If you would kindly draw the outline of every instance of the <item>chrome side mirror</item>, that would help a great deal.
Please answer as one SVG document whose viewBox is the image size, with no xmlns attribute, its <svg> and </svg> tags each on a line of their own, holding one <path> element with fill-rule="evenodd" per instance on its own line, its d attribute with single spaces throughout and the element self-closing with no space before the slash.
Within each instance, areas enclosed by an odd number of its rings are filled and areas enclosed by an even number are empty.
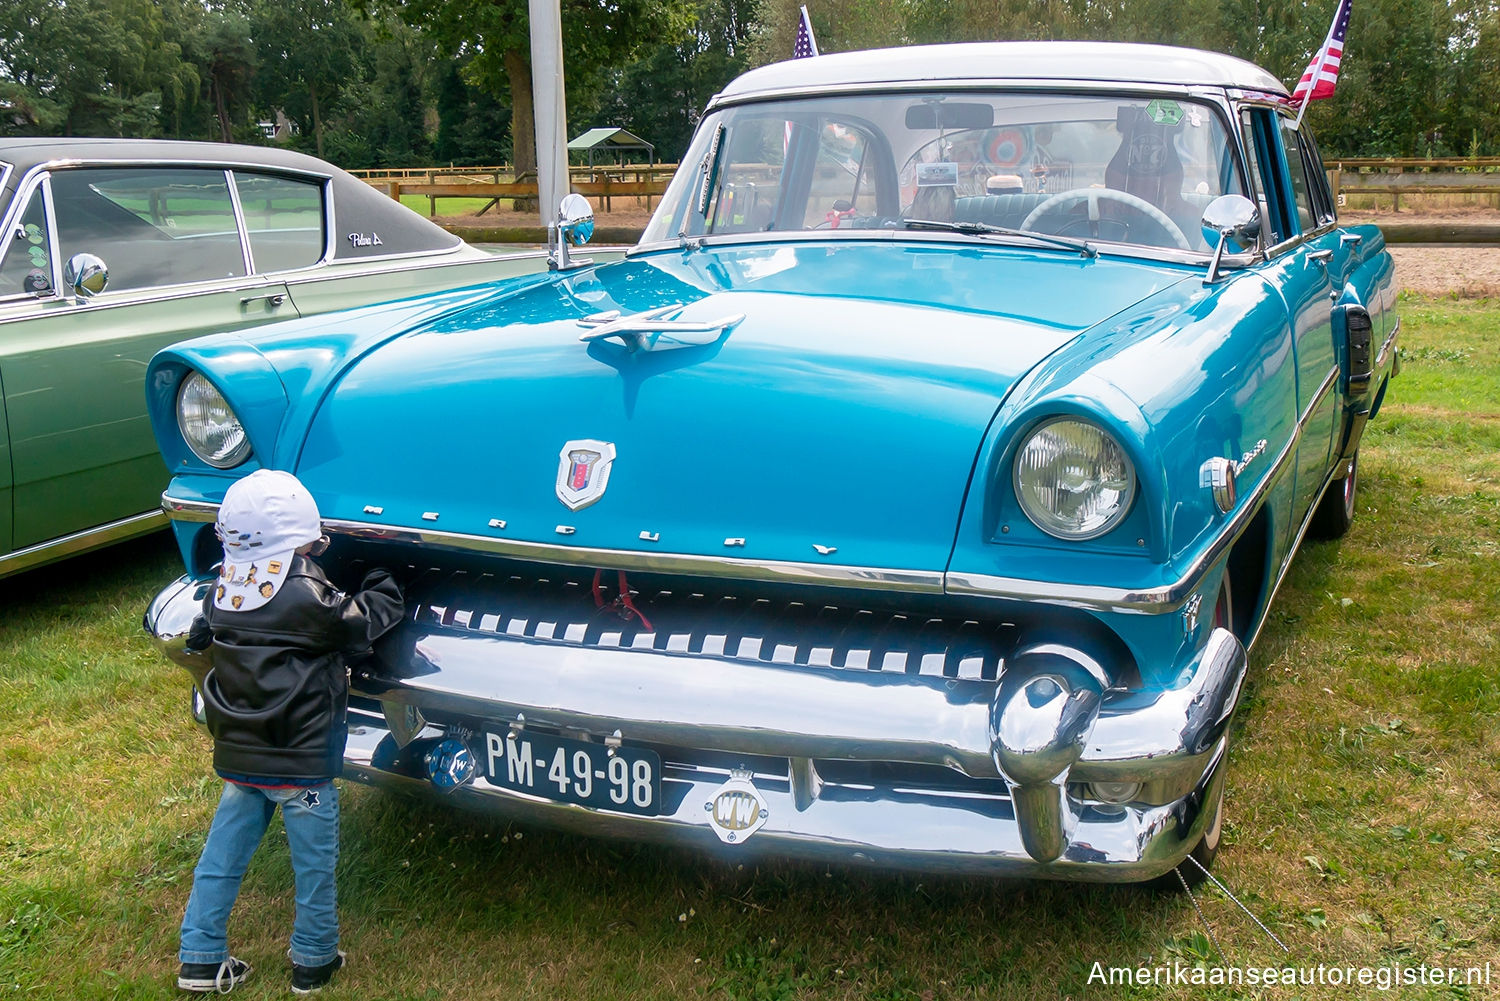
<svg viewBox="0 0 1500 1001">
<path fill-rule="evenodd" d="M 104 291 L 108 282 L 108 268 L 104 261 L 97 256 L 86 253 L 80 253 L 69 257 L 64 266 L 64 282 L 79 298 L 88 299 Z"/>
<path fill-rule="evenodd" d="M 1215 199 L 1206 207 L 1201 220 L 1202 231 L 1206 241 L 1215 244 L 1215 251 L 1204 284 L 1212 284 L 1217 280 L 1221 259 L 1229 242 L 1234 241 L 1235 246 L 1231 252 L 1237 253 L 1248 249 L 1260 232 L 1261 221 L 1257 207 L 1250 199 L 1238 194 L 1226 194 Z"/>
<path fill-rule="evenodd" d="M 595 223 L 593 209 L 585 197 L 576 193 L 570 193 L 561 200 L 556 224 L 549 225 L 549 244 L 553 244 L 553 252 L 548 262 L 552 270 L 566 270 L 592 263 L 587 259 L 571 259 L 568 247 L 585 245 L 593 236 Z"/>
</svg>

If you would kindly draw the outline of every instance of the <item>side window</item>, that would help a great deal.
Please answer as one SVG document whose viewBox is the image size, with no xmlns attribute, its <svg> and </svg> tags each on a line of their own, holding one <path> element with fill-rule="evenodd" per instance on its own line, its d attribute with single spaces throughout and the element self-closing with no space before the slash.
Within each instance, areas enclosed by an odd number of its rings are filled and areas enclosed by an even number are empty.
<svg viewBox="0 0 1500 1001">
<path fill-rule="evenodd" d="M 1267 244 L 1272 246 L 1282 243 L 1296 234 L 1296 229 L 1287 210 L 1292 201 L 1279 168 L 1280 152 L 1275 130 L 1275 114 L 1268 109 L 1253 108 L 1242 111 L 1242 121 L 1246 148 L 1251 172 L 1255 182 L 1258 205 L 1262 214 L 1263 226 L 1269 233 Z"/>
<path fill-rule="evenodd" d="M 254 269 L 258 273 L 276 272 L 312 266 L 323 258 L 327 244 L 324 205 L 324 185 L 320 182 L 235 170 L 233 175 L 249 239 Z"/>
<path fill-rule="evenodd" d="M 802 222 L 804 228 L 837 228 L 840 220 L 854 214 L 874 215 L 874 193 L 871 179 L 867 177 L 864 168 L 868 138 L 862 131 L 834 122 L 823 122 L 820 127 L 806 208 Z"/>
<path fill-rule="evenodd" d="M 1303 152 L 1301 137 L 1292 127 L 1290 119 L 1280 118 L 1281 132 L 1295 202 L 1299 232 L 1305 233 L 1316 229 L 1320 224 L 1319 214 L 1314 203 L 1313 188 L 1309 181 L 1307 165 Z"/>
<path fill-rule="evenodd" d="M 1331 190 L 1321 156 L 1310 132 L 1304 126 L 1300 134 L 1302 151 L 1307 170 L 1308 182 L 1313 194 L 1315 207 L 1320 223 L 1336 222 L 1336 210 Z"/>
<path fill-rule="evenodd" d="M 247 273 L 227 178 L 222 170 L 158 167 L 140 168 L 91 168 L 59 171 L 50 178 L 61 257 L 83 252 L 99 255 L 109 269 L 111 291 L 242 277 Z"/>
<path fill-rule="evenodd" d="M 17 221 L 9 237 L 0 248 L 0 298 L 21 295 L 39 295 L 52 291 L 52 266 L 44 206 L 43 189 L 39 186 L 33 192 L 25 209 Z"/>
</svg>

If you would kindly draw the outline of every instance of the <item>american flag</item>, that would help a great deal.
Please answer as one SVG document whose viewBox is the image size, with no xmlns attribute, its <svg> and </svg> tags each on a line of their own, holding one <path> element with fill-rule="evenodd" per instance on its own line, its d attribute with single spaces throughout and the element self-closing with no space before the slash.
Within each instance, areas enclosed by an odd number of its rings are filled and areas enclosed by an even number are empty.
<svg viewBox="0 0 1500 1001">
<path fill-rule="evenodd" d="M 794 47 L 793 58 L 813 57 L 819 55 L 806 6 L 801 6 L 800 15 Z M 784 128 L 784 157 L 789 149 L 793 133 L 793 125 L 792 121 L 787 121 Z"/>
<path fill-rule="evenodd" d="M 1327 37 L 1319 51 L 1315 55 L 1302 75 L 1291 97 L 1305 105 L 1310 100 L 1327 98 L 1333 96 L 1338 78 L 1350 16 L 1351 0 L 1340 0 Z"/>
<path fill-rule="evenodd" d="M 793 58 L 813 57 L 819 54 L 806 6 L 802 6 L 800 16 L 794 48 Z"/>
</svg>

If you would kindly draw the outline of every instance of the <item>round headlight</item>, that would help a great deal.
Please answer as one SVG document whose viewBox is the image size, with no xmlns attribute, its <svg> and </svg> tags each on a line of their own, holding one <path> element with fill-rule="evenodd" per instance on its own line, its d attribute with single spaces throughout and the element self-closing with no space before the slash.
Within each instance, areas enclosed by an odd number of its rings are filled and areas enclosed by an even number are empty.
<svg viewBox="0 0 1500 1001">
<path fill-rule="evenodd" d="M 179 390 L 177 402 L 177 418 L 179 429 L 190 448 L 197 457 L 212 466 L 223 469 L 238 465 L 250 455 L 251 447 L 243 427 L 221 393 L 201 374 L 193 372 L 183 382 Z"/>
<path fill-rule="evenodd" d="M 1120 444 L 1098 426 L 1078 419 L 1058 418 L 1040 425 L 1020 448 L 1014 467 L 1015 489 L 1023 511 L 1036 526 L 1059 539 L 1080 540 L 1094 538 L 1114 528 L 1126 515 L 1135 491 L 1135 475 L 1130 461 Z"/>
</svg>

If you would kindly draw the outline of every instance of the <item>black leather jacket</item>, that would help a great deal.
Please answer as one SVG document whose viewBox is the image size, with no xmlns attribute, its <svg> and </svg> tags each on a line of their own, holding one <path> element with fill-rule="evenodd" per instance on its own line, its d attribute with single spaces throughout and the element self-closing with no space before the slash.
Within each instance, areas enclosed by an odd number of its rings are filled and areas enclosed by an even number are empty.
<svg viewBox="0 0 1500 1001">
<path fill-rule="evenodd" d="M 400 589 L 385 569 L 369 572 L 356 595 L 340 592 L 313 562 L 295 555 L 286 582 L 268 603 L 251 611 L 223 611 L 214 606 L 211 589 L 193 626 L 188 645 L 199 648 L 212 644 L 213 666 L 202 684 L 208 727 L 214 739 L 214 766 L 221 774 L 256 779 L 325 779 L 340 775 L 347 732 L 348 673 L 345 659 L 368 651 L 373 641 L 396 625 L 405 613 Z"/>
</svg>

